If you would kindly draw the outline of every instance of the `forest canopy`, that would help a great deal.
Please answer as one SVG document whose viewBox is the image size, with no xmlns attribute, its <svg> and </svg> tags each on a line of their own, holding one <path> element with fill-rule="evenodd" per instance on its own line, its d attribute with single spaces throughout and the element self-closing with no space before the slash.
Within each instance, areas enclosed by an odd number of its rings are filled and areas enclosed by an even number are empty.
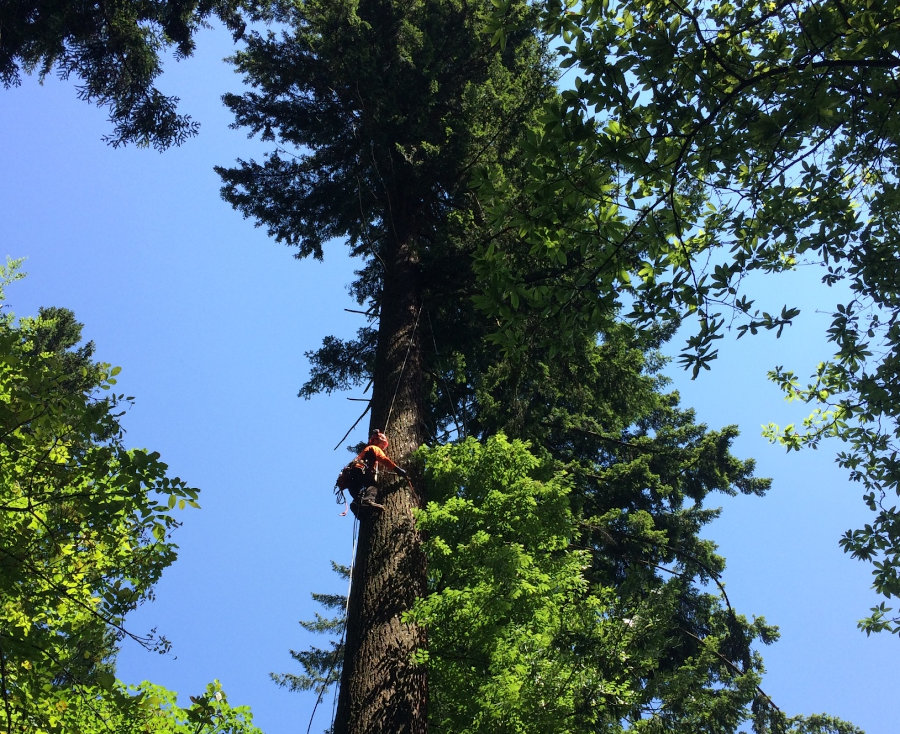
<svg viewBox="0 0 900 734">
<path fill-rule="evenodd" d="M 119 369 L 94 360 L 94 343 L 81 343 L 82 326 L 67 308 L 42 308 L 38 316 L 17 318 L 7 310 L 0 315 L 0 602 L 0 728 L 19 734 L 126 732 L 259 734 L 246 708 L 231 708 L 216 681 L 186 709 L 177 705 L 174 693 L 148 682 L 132 687 L 116 679 L 116 654 L 125 637 L 147 648 L 166 652 L 169 642 L 155 633 L 138 634 L 128 629 L 126 615 L 153 595 L 153 587 L 178 554 L 171 534 L 180 524 L 177 511 L 197 506 L 198 491 L 170 473 L 157 452 L 126 448 L 120 420 L 132 398 L 113 391 Z M 0 305 L 5 285 L 19 277 L 17 261 L 0 266 Z"/>
<path fill-rule="evenodd" d="M 214 15 L 245 40 L 232 60 L 245 85 L 224 98 L 236 126 L 258 138 L 265 154 L 218 166 L 225 201 L 300 257 L 322 259 L 343 243 L 360 266 L 350 287 L 366 322 L 355 334 L 335 334 L 309 353 L 312 369 L 301 396 L 371 387 L 364 415 L 391 435 L 391 454 L 404 471 L 375 477 L 383 515 L 363 517 L 347 615 L 336 731 L 498 730 L 497 710 L 523 726 L 563 716 L 573 731 L 595 727 L 731 732 L 750 720 L 758 731 L 853 731 L 831 718 L 790 719 L 764 694 L 759 647 L 777 636 L 768 623 L 733 610 L 720 581 L 725 562 L 701 532 L 715 516 L 714 494 L 763 494 L 768 484 L 730 450 L 737 430 L 701 425 L 661 378 L 662 351 L 680 326 L 692 329 L 678 359 L 693 376 L 714 368 L 720 338 L 788 332 L 801 312 L 792 302 L 774 310 L 760 304 L 753 283 L 812 265 L 839 294 L 820 364 L 807 380 L 783 364 L 770 374 L 786 395 L 813 410 L 804 424 L 766 428 L 788 451 L 842 440 L 838 462 L 861 487 L 874 521 L 843 536 L 844 550 L 873 564 L 876 591 L 888 599 L 899 595 L 897 494 L 895 206 L 895 12 L 876 3 L 577 3 L 462 0 L 287 0 L 261 4 L 166 2 L 50 13 L 22 4 L 0 35 L 3 82 L 15 85 L 21 71 L 81 76 L 83 96 L 111 109 L 114 145 L 129 142 L 160 147 L 184 142 L 196 129 L 155 86 L 162 49 L 190 54 L 195 32 Z M 6 624 L 47 635 L 37 647 L 54 664 L 38 673 L 2 670 L 8 725 L 22 700 L 48 718 L 32 690 L 122 691 L 111 674 L 124 619 L 174 559 L 174 508 L 195 503 L 197 491 L 169 475 L 158 454 L 124 448 L 118 412 L 130 399 L 114 393 L 114 368 L 95 363 L 71 311 L 50 309 L 6 326 L 10 536 L 25 534 L 36 557 L 10 555 L 11 568 L 33 564 L 9 582 L 23 597 L 55 599 L 51 608 L 16 609 Z M 881 603 L 861 625 L 867 632 L 900 630 L 892 609 Z M 487 682 L 476 700 L 459 705 L 474 670 Z M 332 678 L 310 657 L 313 682 Z M 73 598 L 80 614 L 56 620 Z"/>
</svg>

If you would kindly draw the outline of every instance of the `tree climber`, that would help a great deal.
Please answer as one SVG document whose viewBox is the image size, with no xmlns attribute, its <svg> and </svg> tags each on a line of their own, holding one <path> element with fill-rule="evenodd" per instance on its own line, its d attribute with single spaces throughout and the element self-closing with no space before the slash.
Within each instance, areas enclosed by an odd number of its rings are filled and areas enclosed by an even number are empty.
<svg viewBox="0 0 900 734">
<path fill-rule="evenodd" d="M 380 430 L 376 429 L 372 432 L 367 445 L 350 464 L 342 470 L 336 483 L 336 492 L 339 502 L 343 500 L 343 491 L 346 490 L 351 496 L 350 508 L 357 516 L 360 507 L 383 510 L 383 505 L 377 502 L 377 481 L 379 468 L 384 467 L 392 469 L 402 477 L 407 477 L 407 472 L 392 461 L 385 452 L 389 444 L 388 437 Z"/>
</svg>

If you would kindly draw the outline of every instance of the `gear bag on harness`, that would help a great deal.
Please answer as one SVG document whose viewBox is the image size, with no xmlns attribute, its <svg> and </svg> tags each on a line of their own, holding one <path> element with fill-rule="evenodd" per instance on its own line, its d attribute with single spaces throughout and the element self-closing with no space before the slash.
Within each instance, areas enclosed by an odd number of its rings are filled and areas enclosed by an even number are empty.
<svg viewBox="0 0 900 734">
<path fill-rule="evenodd" d="M 354 502 L 348 507 L 355 513 L 360 506 L 382 510 L 383 506 L 377 502 L 378 489 L 377 484 L 379 467 L 392 469 L 401 476 L 406 477 L 408 473 L 392 461 L 385 452 L 389 444 L 388 437 L 377 428 L 372 434 L 367 445 L 357 457 L 342 469 L 336 481 L 334 490 L 337 503 L 346 505 L 345 491 L 349 493 Z"/>
<path fill-rule="evenodd" d="M 352 461 L 342 469 L 336 480 L 334 490 L 337 504 L 346 503 L 345 491 L 350 493 L 352 499 L 355 499 L 361 488 L 364 486 L 366 478 L 366 467 L 363 461 L 358 458 Z"/>
<path fill-rule="evenodd" d="M 378 479 L 372 476 L 364 461 L 357 458 L 346 466 L 339 475 L 335 484 L 336 503 L 343 503 L 345 508 L 340 516 L 346 516 L 348 509 L 357 515 L 361 506 L 373 509 L 384 510 L 383 506 L 376 501 L 377 487 L 370 484 Z M 345 491 L 350 493 L 352 500 L 349 506 L 344 495 Z"/>
</svg>

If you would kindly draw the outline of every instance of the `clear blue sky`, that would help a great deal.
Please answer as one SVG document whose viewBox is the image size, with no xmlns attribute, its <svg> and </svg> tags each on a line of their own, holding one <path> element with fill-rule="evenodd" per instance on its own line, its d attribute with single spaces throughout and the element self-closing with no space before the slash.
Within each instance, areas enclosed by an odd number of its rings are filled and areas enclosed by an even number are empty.
<svg viewBox="0 0 900 734">
<path fill-rule="evenodd" d="M 327 253 L 325 263 L 298 261 L 220 201 L 213 166 L 260 154 L 259 144 L 230 129 L 219 95 L 236 89 L 239 81 L 219 59 L 229 52 L 226 34 L 204 33 L 196 58 L 174 65 L 164 82 L 203 125 L 200 137 L 162 155 L 149 150 L 107 148 L 99 139 L 109 129 L 104 112 L 78 101 L 72 83 L 26 81 L 21 88 L 0 92 L 3 174 L 0 178 L 1 256 L 26 257 L 27 279 L 7 290 L 13 312 L 29 316 L 42 304 L 73 308 L 102 360 L 123 366 L 118 386 L 137 401 L 125 420 L 128 443 L 160 451 L 172 472 L 203 490 L 201 511 L 187 512 L 177 538 L 181 556 L 157 587 L 157 599 L 129 619 L 136 632 L 155 626 L 173 641 L 172 656 L 157 656 L 128 645 L 120 656 L 119 675 L 130 683 L 148 679 L 178 691 L 185 703 L 215 677 L 221 680 L 232 704 L 249 704 L 265 734 L 305 732 L 315 699 L 276 688 L 268 672 L 297 672 L 287 652 L 315 642 L 297 623 L 318 611 L 308 595 L 315 591 L 346 592 L 345 584 L 331 575 L 329 560 L 350 563 L 352 521 L 339 517 L 330 490 L 347 452 L 333 449 L 358 416 L 362 406 L 343 395 L 303 401 L 295 396 L 308 371 L 304 352 L 317 347 L 325 334 L 349 335 L 361 324 L 344 289 L 353 269 L 340 246 Z M 671 369 L 684 398 L 712 428 L 736 422 L 742 430 L 736 453 L 758 460 L 759 474 L 775 478 L 769 497 L 725 500 L 723 517 L 708 531 L 728 560 L 725 582 L 731 602 L 740 613 L 761 615 L 782 628 L 782 640 L 764 651 L 769 672 L 762 687 L 787 714 L 826 712 L 854 721 L 870 734 L 897 732 L 896 682 L 900 677 L 897 639 L 887 636 L 866 638 L 854 624 L 877 599 L 870 590 L 869 569 L 839 552 L 839 534 L 868 520 L 860 494 L 833 464 L 833 449 L 788 456 L 759 437 L 760 424 L 798 419 L 764 377 L 773 364 L 793 365 L 804 375 L 822 354 L 821 319 L 812 323 L 777 341 L 767 337 L 726 344 L 716 369 L 693 382 Z M 813 312 L 818 304 L 813 273 L 780 283 L 772 298 L 788 292 Z M 328 726 L 331 699 L 321 707 L 312 731 Z M 364 440 L 365 420 L 348 440 Z"/>
</svg>

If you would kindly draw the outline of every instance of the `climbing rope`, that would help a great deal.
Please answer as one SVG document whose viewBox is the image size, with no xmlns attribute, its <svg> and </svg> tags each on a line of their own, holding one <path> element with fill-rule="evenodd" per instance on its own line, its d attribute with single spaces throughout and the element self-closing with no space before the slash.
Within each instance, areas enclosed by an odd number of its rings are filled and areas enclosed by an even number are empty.
<svg viewBox="0 0 900 734">
<path fill-rule="evenodd" d="M 358 538 L 358 518 L 354 517 L 354 521 L 352 531 L 352 547 L 348 585 L 348 589 L 346 598 L 344 624 L 338 648 L 344 645 L 346 638 L 347 623 L 349 618 L 349 605 L 352 582 Z M 312 711 L 306 734 L 310 734 L 311 729 L 316 711 L 323 698 L 324 693 L 331 686 L 323 684 L 320 688 L 317 698 Z M 336 715 L 336 711 L 338 687 L 335 685 L 333 700 L 331 726 L 329 730 L 333 730 L 334 722 Z M 327 673 L 325 679 L 327 681 L 333 667 Z"/>
<path fill-rule="evenodd" d="M 347 626 L 349 619 L 349 611 L 350 595 L 352 587 L 353 571 L 354 571 L 358 537 L 358 518 L 354 516 L 352 549 L 346 601 L 345 608 L 345 620 L 340 642 L 338 647 L 343 647 L 346 639 Z M 335 686 L 333 698 L 332 717 L 330 731 L 334 730 L 334 721 L 336 717 L 336 710 L 339 686 Z"/>
<path fill-rule="evenodd" d="M 420 304 L 413 329 L 409 337 L 407 348 L 403 363 L 400 371 L 392 398 L 386 422 L 385 423 L 384 432 L 388 433 L 393 406 L 401 383 L 411 348 L 413 338 L 417 329 L 422 309 L 422 304 Z"/>
<path fill-rule="evenodd" d="M 447 397 L 449 408 L 456 427 L 457 437 L 464 438 L 466 434 L 464 427 L 461 429 L 460 422 L 452 397 L 452 390 L 450 385 L 447 381 L 444 370 L 438 369 L 438 374 L 444 386 Z M 429 331 L 432 338 L 435 359 L 437 360 L 439 356 L 439 352 L 436 340 L 434 328 L 431 319 L 430 312 L 426 312 L 426 316 L 428 320 Z M 437 426 L 435 426 L 435 435 L 437 432 Z"/>
<path fill-rule="evenodd" d="M 349 618 L 349 607 L 358 538 L 358 518 L 354 515 L 352 539 L 352 548 L 348 588 L 345 609 L 345 620 L 339 647 L 345 645 L 347 626 Z M 394 404 L 401 383 L 412 345 L 412 340 L 417 330 L 422 308 L 420 304 L 412 332 L 410 334 L 405 355 L 397 381 L 390 405 L 384 431 L 388 431 Z M 306 734 L 310 733 L 315 714 L 325 692 L 329 686 L 323 684 L 320 688 L 311 716 Z M 335 447 L 335 451 L 365 415 L 371 407 L 371 403 Z M 331 729 L 333 729 L 336 712 L 338 687 L 335 687 L 332 709 Z M 407 481 L 412 490 L 412 484 L 407 476 Z"/>
<path fill-rule="evenodd" d="M 402 379 L 411 349 L 413 337 L 417 329 L 422 309 L 422 305 L 420 305 L 412 332 L 410 335 L 404 360 L 397 381 L 390 405 L 387 419 L 383 431 L 387 433 L 392 413 L 393 407 Z M 335 446 L 333 450 L 337 450 L 343 442 L 371 409 L 371 402 Z"/>
</svg>

